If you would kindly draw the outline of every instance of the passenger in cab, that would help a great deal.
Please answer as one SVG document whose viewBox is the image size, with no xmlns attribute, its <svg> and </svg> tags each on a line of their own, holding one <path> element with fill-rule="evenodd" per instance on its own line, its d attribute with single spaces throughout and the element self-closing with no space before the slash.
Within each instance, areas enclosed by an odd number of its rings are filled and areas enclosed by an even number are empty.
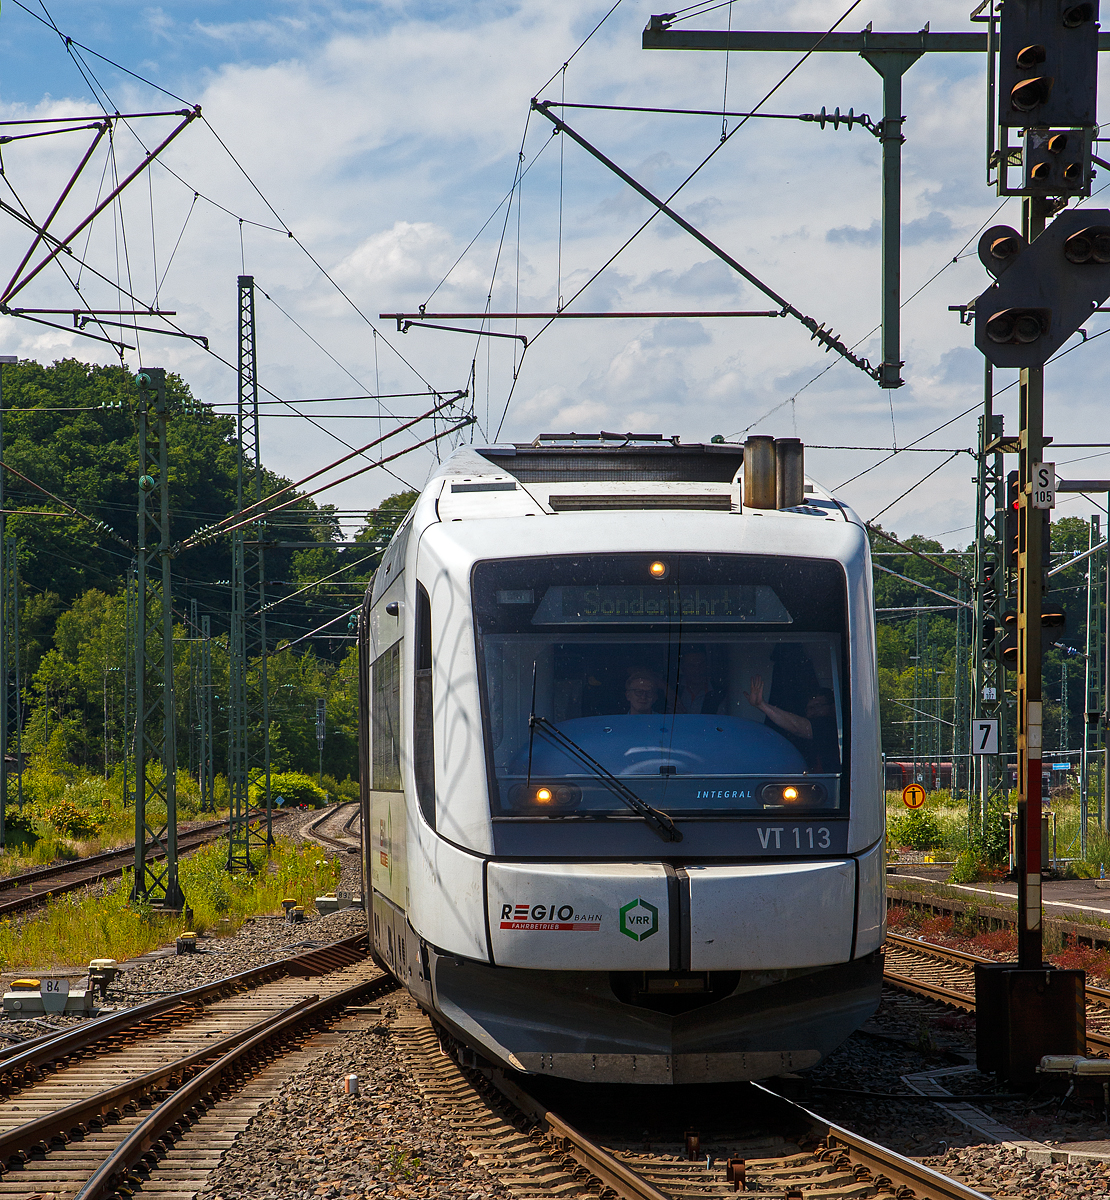
<svg viewBox="0 0 1110 1200">
<path fill-rule="evenodd" d="M 724 694 L 713 689 L 710 678 L 708 656 L 703 648 L 686 649 L 681 655 L 679 663 L 678 685 L 674 693 L 674 711 L 678 713 L 716 715 L 726 712 L 726 698 Z"/>
<path fill-rule="evenodd" d="M 788 735 L 803 753 L 809 770 L 816 772 L 837 772 L 840 768 L 840 759 L 834 694 L 830 688 L 816 688 L 806 702 L 805 717 L 768 703 L 764 699 L 764 684 L 761 675 L 751 677 L 751 689 L 747 696 L 748 702 Z"/>
<path fill-rule="evenodd" d="M 633 668 L 629 673 L 625 686 L 625 697 L 629 706 L 628 715 L 652 715 L 655 711 L 655 706 L 662 690 L 653 672 L 642 668 Z"/>
</svg>

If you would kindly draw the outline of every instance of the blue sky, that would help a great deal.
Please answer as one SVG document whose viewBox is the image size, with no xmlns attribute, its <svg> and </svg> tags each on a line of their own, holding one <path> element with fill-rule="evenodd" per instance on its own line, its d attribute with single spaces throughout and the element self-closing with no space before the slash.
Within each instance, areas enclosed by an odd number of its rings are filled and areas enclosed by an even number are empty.
<svg viewBox="0 0 1110 1200">
<path fill-rule="evenodd" d="M 984 184 L 983 63 L 958 55 L 922 59 L 905 76 L 903 298 L 927 284 L 903 312 L 906 387 L 889 396 L 847 364 L 834 365 L 793 321 L 559 322 L 531 344 L 521 366 L 519 344 L 417 329 L 404 336 L 377 315 L 429 302 L 431 310 L 527 309 L 548 311 L 579 289 L 650 213 L 646 203 L 527 108 L 529 98 L 575 49 L 612 2 L 392 3 L 59 2 L 48 12 L 66 34 L 203 108 L 205 116 L 180 136 L 157 169 L 96 225 L 86 261 L 112 278 L 130 271 L 135 293 L 175 309 L 182 327 L 209 337 L 214 351 L 234 361 L 235 278 L 244 268 L 258 278 L 261 381 L 284 399 L 467 387 L 472 375 L 481 437 L 493 437 L 512 388 L 502 436 L 520 440 L 557 428 L 631 428 L 699 438 L 745 431 L 802 436 L 811 446 L 884 445 L 909 442 L 977 403 L 983 362 L 947 306 L 972 299 L 988 282 L 974 255 L 974 233 L 1001 203 Z M 752 120 L 682 193 L 675 207 L 790 299 L 877 361 L 879 145 L 866 131 Z M 641 51 L 640 32 L 656 5 L 625 0 L 566 70 L 565 98 L 581 102 L 719 108 L 724 97 L 725 55 Z M 765 299 L 677 229 L 658 219 L 574 303 L 594 310 L 765 308 Z M 6 118 L 95 112 L 93 92 L 54 33 L 9 0 L 0 9 L 0 110 Z M 651 188 L 668 193 L 719 141 L 720 119 L 576 111 L 567 120 Z M 767 104 L 767 111 L 880 110 L 880 77 L 855 55 L 814 55 Z M 964 542 L 972 516 L 971 460 L 962 455 L 888 511 L 888 527 Z M 1101 439 L 1104 342 L 1094 342 L 1049 373 L 1047 430 Z M 33 213 L 46 212 L 84 143 L 70 135 L 4 147 L 6 175 Z M 968 0 L 860 0 L 843 28 L 970 30 Z M 145 337 L 142 360 L 179 371 L 205 400 L 226 403 L 235 397 L 234 374 L 191 342 Z M 274 416 L 263 429 L 266 459 L 294 477 L 343 451 L 334 437 L 295 419 Z M 827 29 L 850 0 L 734 0 L 732 28 Z M 875 515 L 941 459 L 906 454 L 850 483 L 843 493 L 865 518 Z M 113 361 L 108 347 L 0 317 L 0 353 Z M 728 66 L 728 108 L 746 109 L 782 76 L 796 56 L 732 54 Z M 112 104 L 134 112 L 167 100 L 99 60 L 87 60 Z M 882 455 L 815 448 L 807 466 L 825 485 L 838 486 Z M 328 408 L 346 419 L 320 423 L 354 445 L 371 438 L 366 401 Z M 48 271 L 20 297 L 29 307 L 73 304 L 72 283 Z M 371 503 L 398 485 L 385 476 L 346 485 L 335 498 L 351 507 Z M 975 442 L 974 411 L 925 443 L 954 449 Z M 72 204 L 91 203 L 108 161 L 99 154 Z M 507 220 L 502 207 L 522 146 L 528 173 Z M 122 127 L 114 145 L 120 172 L 138 159 L 138 141 Z M 417 455 L 396 469 L 409 483 L 421 483 L 431 459 Z M 107 308 L 113 289 L 85 275 L 83 296 Z M 146 142 L 171 128 L 163 118 L 133 127 Z M 723 29 L 730 11 L 722 7 L 692 25 Z M 23 252 L 16 238 L 4 236 L 0 267 Z M 254 185 L 305 247 L 285 237 Z M 1017 401 L 1012 388 L 998 401 L 1013 424 Z M 307 250 L 345 291 L 350 304 L 309 261 Z M 385 407 L 404 416 L 418 400 L 399 398 Z M 558 76 L 543 95 L 558 100 L 565 84 Z M 221 138 L 251 178 L 247 180 L 213 135 Z M 995 219 L 1017 220 L 1013 201 Z"/>
</svg>

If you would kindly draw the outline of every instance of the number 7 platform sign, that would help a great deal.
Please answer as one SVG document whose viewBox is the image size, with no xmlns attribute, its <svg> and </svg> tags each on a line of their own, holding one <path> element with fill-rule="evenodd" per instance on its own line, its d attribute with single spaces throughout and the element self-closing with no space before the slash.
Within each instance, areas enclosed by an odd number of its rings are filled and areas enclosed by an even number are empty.
<svg viewBox="0 0 1110 1200">
<path fill-rule="evenodd" d="M 998 753 L 999 727 L 999 719 L 975 719 L 972 723 L 972 753 L 982 755 L 993 755 Z"/>
</svg>

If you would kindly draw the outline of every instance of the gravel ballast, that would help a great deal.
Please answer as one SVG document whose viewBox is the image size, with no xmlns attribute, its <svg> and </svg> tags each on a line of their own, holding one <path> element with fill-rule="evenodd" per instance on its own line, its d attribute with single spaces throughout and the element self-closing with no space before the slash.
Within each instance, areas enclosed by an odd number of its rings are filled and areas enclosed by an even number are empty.
<svg viewBox="0 0 1110 1200">
<path fill-rule="evenodd" d="M 354 1196 L 444 1197 L 448 1200 L 489 1200 L 510 1196 L 510 1191 L 478 1163 L 423 1096 L 390 1027 L 399 1019 L 414 1018 L 417 1005 L 404 993 L 395 993 L 381 1003 L 382 1018 L 371 1030 L 337 1034 L 338 1044 L 326 1050 L 276 1097 L 264 1104 L 198 1194 L 206 1200 L 256 1200 L 313 1195 L 331 1199 Z M 350 1096 L 343 1093 L 343 1078 L 352 1073 L 359 1075 L 360 1095 Z"/>
</svg>

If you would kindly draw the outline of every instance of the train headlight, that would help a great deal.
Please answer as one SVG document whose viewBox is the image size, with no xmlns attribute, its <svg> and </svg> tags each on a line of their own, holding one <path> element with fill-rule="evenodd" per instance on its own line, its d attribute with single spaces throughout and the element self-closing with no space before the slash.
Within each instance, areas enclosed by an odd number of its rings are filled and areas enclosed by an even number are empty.
<svg viewBox="0 0 1110 1200">
<path fill-rule="evenodd" d="M 660 580 L 665 579 L 669 572 L 668 565 L 664 562 L 659 560 L 654 560 L 649 567 L 649 572 L 652 578 Z"/>
<path fill-rule="evenodd" d="M 827 791 L 821 783 L 769 783 L 762 786 L 759 795 L 765 807 L 781 807 L 789 805 L 805 805 L 814 806 L 823 804 L 827 798 Z"/>
<path fill-rule="evenodd" d="M 581 790 L 577 785 L 568 783 L 543 783 L 529 785 L 517 784 L 510 791 L 509 800 L 515 810 L 524 810 L 566 811 L 577 807 L 581 800 Z"/>
</svg>

